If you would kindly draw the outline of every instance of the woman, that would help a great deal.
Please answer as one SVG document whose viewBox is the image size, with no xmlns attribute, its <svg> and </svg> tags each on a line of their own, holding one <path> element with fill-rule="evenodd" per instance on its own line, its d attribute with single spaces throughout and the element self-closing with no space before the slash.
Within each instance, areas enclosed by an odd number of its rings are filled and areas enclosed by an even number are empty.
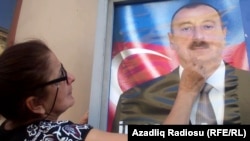
<svg viewBox="0 0 250 141">
<path fill-rule="evenodd" d="M 66 71 L 62 64 L 55 55 L 42 41 L 36 40 L 32 40 L 14 45 L 8 48 L 1 54 L 0 59 L 0 114 L 6 119 L 0 127 L 0 140 L 3 141 L 27 141 L 49 140 L 58 141 L 56 140 L 89 141 L 105 140 L 108 141 L 127 141 L 127 135 L 106 132 L 94 128 L 88 124 L 77 124 L 70 121 L 58 121 L 58 117 L 75 103 L 74 99 L 72 95 L 72 84 L 75 80 L 74 76 Z"/>
<path fill-rule="evenodd" d="M 74 104 L 74 99 L 72 95 L 72 84 L 75 80 L 74 76 L 66 71 L 62 64 L 51 50 L 42 41 L 36 40 L 32 40 L 26 42 L 20 43 L 7 48 L 0 56 L 0 113 L 6 120 L 1 124 L 0 131 L 0 141 L 46 141 L 50 140 L 57 141 L 61 140 L 70 141 L 95 141 L 99 140 L 110 141 L 127 141 L 128 139 L 127 135 L 102 131 L 94 128 L 88 124 L 77 124 L 70 121 L 58 121 L 58 117 L 70 107 Z M 163 124 L 188 124 L 189 115 L 187 111 L 183 106 L 187 98 L 190 95 L 195 94 L 191 97 L 196 97 L 197 91 L 199 91 L 204 83 L 205 78 L 202 69 L 201 64 L 196 62 L 195 64 L 190 63 L 188 68 L 184 70 L 180 87 L 178 92 L 181 97 L 179 101 L 175 102 L 174 108 L 166 119 Z"/>
</svg>

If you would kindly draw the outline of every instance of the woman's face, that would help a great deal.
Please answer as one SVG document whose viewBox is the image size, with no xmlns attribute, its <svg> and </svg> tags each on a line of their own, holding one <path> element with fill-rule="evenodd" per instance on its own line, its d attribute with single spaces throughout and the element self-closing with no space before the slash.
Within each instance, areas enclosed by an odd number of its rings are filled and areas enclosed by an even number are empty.
<svg viewBox="0 0 250 141">
<path fill-rule="evenodd" d="M 59 82 L 51 84 L 47 86 L 46 87 L 48 94 L 43 103 L 44 103 L 45 110 L 47 114 L 49 113 L 48 119 L 54 120 L 56 119 L 64 112 L 70 107 L 74 104 L 75 101 L 73 96 L 72 95 L 72 84 L 75 80 L 75 77 L 71 74 L 67 72 L 66 71 L 61 63 L 53 53 L 51 53 L 50 56 L 50 66 L 49 68 L 51 73 L 50 77 L 48 81 L 54 80 L 59 78 L 63 78 L 67 77 L 67 79 L 62 79 Z M 54 108 L 53 105 L 54 101 L 55 103 Z M 52 112 L 51 110 L 52 108 Z"/>
</svg>

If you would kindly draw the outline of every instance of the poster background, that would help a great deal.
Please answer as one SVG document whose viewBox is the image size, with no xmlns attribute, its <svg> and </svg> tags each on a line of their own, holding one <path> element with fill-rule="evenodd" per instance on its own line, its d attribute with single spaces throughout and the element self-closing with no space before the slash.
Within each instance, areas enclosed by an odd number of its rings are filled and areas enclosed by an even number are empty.
<svg viewBox="0 0 250 141">
<path fill-rule="evenodd" d="M 11 27 L 11 26 L 15 25 L 12 22 L 15 12 L 15 11 L 17 0 L 0 0 L 0 55 L 5 48 L 6 48 L 7 44 L 7 39 L 10 33 Z"/>
<path fill-rule="evenodd" d="M 175 53 L 169 48 L 168 33 L 170 29 L 170 21 L 173 13 L 176 9 L 184 4 L 195 1 L 204 2 L 212 5 L 219 9 L 223 16 L 222 18 L 227 28 L 226 47 L 223 56 L 224 60 L 234 66 L 241 69 L 249 70 L 249 47 L 247 47 L 245 37 L 249 35 L 244 31 L 243 24 L 247 18 L 242 18 L 242 13 L 247 14 L 242 11 L 239 1 L 240 0 L 175 0 L 173 1 L 158 1 L 115 6 L 114 11 L 113 33 L 112 48 L 111 76 L 110 83 L 110 91 L 108 108 L 108 130 L 111 129 L 114 114 L 119 97 L 123 92 L 136 85 L 168 73 L 175 69 L 178 65 L 178 61 L 176 58 Z"/>
<path fill-rule="evenodd" d="M 0 27 L 7 29 L 10 29 L 12 20 L 13 18 L 14 13 L 16 6 L 16 4 L 17 0 L 0 0 Z"/>
</svg>

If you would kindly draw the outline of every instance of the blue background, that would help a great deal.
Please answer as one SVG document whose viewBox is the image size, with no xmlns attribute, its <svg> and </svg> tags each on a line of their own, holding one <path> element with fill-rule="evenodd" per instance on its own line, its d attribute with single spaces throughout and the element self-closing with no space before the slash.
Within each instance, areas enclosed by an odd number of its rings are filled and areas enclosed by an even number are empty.
<svg viewBox="0 0 250 141">
<path fill-rule="evenodd" d="M 0 0 L 0 27 L 2 27 L 8 30 L 9 30 L 9 29 L 11 26 L 11 24 L 13 17 L 16 5 L 17 0 Z"/>
<path fill-rule="evenodd" d="M 250 1 L 248 0 L 240 0 L 241 13 L 242 17 L 243 24 L 244 30 L 246 34 L 249 37 L 246 37 L 246 42 L 248 46 L 248 55 L 250 55 L 250 9 L 249 4 L 250 6 Z"/>
</svg>

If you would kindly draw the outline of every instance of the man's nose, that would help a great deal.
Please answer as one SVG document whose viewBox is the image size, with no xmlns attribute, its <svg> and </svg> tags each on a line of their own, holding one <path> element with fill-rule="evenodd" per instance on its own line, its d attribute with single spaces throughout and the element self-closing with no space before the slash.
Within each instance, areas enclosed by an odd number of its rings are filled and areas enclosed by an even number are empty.
<svg viewBox="0 0 250 141">
<path fill-rule="evenodd" d="M 204 34 L 201 28 L 197 27 L 196 27 L 193 32 L 193 38 L 197 40 L 203 40 L 204 38 Z"/>
</svg>

